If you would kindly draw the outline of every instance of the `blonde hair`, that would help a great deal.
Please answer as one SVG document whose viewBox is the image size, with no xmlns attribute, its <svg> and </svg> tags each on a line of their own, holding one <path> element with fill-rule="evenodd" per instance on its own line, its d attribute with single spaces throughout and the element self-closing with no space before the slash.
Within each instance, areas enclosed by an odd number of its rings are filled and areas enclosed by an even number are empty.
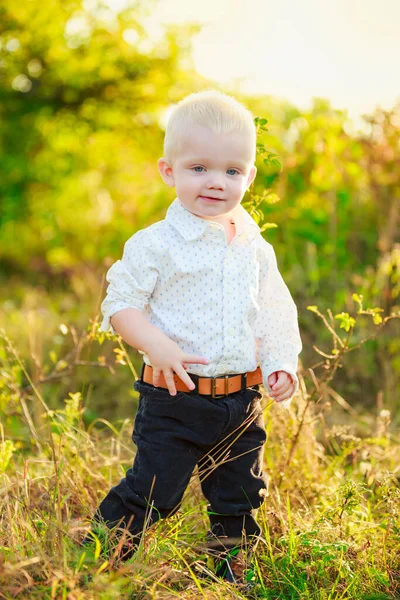
<svg viewBox="0 0 400 600">
<path fill-rule="evenodd" d="M 256 128 L 252 113 L 241 103 L 233 97 L 213 89 L 190 94 L 180 101 L 173 108 L 168 119 L 164 140 L 164 156 L 171 164 L 181 151 L 181 146 L 184 138 L 190 136 L 191 127 L 195 124 L 206 126 L 216 133 L 242 132 L 245 142 L 251 144 L 251 160 L 253 164 L 256 156 Z"/>
</svg>

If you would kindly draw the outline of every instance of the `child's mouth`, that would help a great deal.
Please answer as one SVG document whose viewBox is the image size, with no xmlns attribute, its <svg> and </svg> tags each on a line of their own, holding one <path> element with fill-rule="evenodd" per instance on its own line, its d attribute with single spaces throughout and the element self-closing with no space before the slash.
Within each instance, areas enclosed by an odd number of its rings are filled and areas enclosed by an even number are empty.
<svg viewBox="0 0 400 600">
<path fill-rule="evenodd" d="M 214 202 L 219 202 L 223 201 L 223 199 L 208 197 L 204 196 L 200 196 L 200 198 L 207 202 L 213 203 Z"/>
</svg>

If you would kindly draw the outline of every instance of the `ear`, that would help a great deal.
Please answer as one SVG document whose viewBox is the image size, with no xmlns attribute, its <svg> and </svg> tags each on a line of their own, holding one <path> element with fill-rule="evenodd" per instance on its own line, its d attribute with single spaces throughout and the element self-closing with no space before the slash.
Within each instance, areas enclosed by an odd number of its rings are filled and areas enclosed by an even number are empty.
<svg viewBox="0 0 400 600">
<path fill-rule="evenodd" d="M 257 167 L 254 165 L 251 166 L 247 182 L 247 188 L 250 187 L 256 176 L 257 171 Z"/>
<path fill-rule="evenodd" d="M 175 183 L 174 178 L 172 165 L 164 158 L 160 158 L 157 163 L 158 169 L 164 182 L 171 187 L 175 187 Z"/>
</svg>

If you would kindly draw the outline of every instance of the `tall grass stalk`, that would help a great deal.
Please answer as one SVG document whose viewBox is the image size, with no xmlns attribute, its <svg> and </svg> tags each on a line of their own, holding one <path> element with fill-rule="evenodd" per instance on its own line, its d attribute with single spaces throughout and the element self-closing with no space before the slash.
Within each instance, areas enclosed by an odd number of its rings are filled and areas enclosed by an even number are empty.
<svg viewBox="0 0 400 600">
<path fill-rule="evenodd" d="M 14 343 L 2 331 L 0 353 L 0 402 L 2 407 L 0 453 L 0 598 L 22 598 L 37 599 L 191 598 L 223 599 L 244 597 L 242 591 L 216 579 L 210 570 L 204 536 L 208 523 L 206 503 L 200 492 L 200 482 L 225 461 L 233 460 L 229 451 L 240 433 L 239 428 L 218 445 L 193 474 L 180 509 L 172 518 L 150 525 L 151 512 L 156 510 L 149 498 L 148 521 L 135 557 L 125 563 L 118 561 L 118 550 L 106 558 L 108 548 L 113 548 L 113 531 L 99 532 L 92 551 L 79 545 L 89 527 L 89 519 L 110 486 L 123 475 L 135 456 L 131 440 L 132 419 L 110 421 L 100 417 L 85 423 L 85 397 L 79 392 L 70 392 L 60 408 L 50 409 L 44 395 L 49 378 L 33 380 Z M 376 599 L 400 597 L 400 490 L 399 485 L 400 441 L 391 429 L 389 412 L 381 407 L 377 416 L 357 413 L 332 387 L 335 372 L 342 366 L 346 355 L 367 340 L 350 345 L 359 314 L 371 314 L 378 329 L 397 315 L 376 319 L 377 310 L 364 310 L 358 299 L 358 314 L 322 315 L 315 306 L 309 309 L 325 321 L 332 336 L 333 351 L 316 350 L 323 360 L 299 371 L 300 385 L 298 396 L 289 411 L 280 410 L 264 392 L 263 407 L 268 437 L 264 453 L 265 467 L 271 477 L 268 497 L 257 513 L 263 536 L 248 572 L 255 583 L 253 596 L 274 599 Z M 127 367 L 135 378 L 137 373 L 119 336 L 106 337 L 91 326 L 87 338 L 76 336 L 81 348 L 90 343 L 116 343 L 113 366 L 108 362 L 110 372 Z M 328 423 L 333 401 L 342 413 L 344 424 Z M 72 369 L 77 367 L 76 354 L 71 353 Z M 249 426 L 256 415 L 249 415 L 244 427 Z M 334 327 L 339 323 L 344 336 Z"/>
</svg>

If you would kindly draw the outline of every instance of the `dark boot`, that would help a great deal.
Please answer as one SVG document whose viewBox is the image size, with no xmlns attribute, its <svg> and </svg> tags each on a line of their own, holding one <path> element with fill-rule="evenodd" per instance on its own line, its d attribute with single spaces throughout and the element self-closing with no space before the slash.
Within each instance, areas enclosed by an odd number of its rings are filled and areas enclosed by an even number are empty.
<svg viewBox="0 0 400 600">
<path fill-rule="evenodd" d="M 248 567 L 247 561 L 244 557 L 243 550 L 238 548 L 225 553 L 214 559 L 215 569 L 215 575 L 220 578 L 230 583 L 241 585 L 245 583 L 245 578 Z"/>
<path fill-rule="evenodd" d="M 101 548 L 100 553 L 102 557 L 108 559 L 113 557 L 121 561 L 127 561 L 135 554 L 140 540 L 139 536 L 135 536 L 124 528 L 120 527 L 109 528 L 105 523 L 100 523 L 96 520 L 91 523 L 91 528 L 80 544 L 84 547 L 92 548 L 95 551 L 97 545 L 96 540 L 97 538 Z M 122 536 L 124 539 L 121 546 L 120 544 Z M 117 548 L 118 551 L 116 555 Z"/>
<path fill-rule="evenodd" d="M 211 527 L 207 534 L 207 552 L 211 560 L 209 561 L 216 576 L 221 578 L 228 582 L 239 585 L 248 585 L 247 578 L 250 574 L 250 565 L 252 554 L 261 538 L 261 530 L 252 515 L 244 515 L 243 520 L 234 517 L 212 514 L 211 512 L 210 517 Z M 246 528 L 242 526 L 246 524 Z"/>
<path fill-rule="evenodd" d="M 209 557 L 208 564 L 209 569 L 214 572 L 217 577 L 222 579 L 227 582 L 239 586 L 245 590 L 249 591 L 253 586 L 250 580 L 252 576 L 251 567 L 251 561 L 254 550 L 259 540 L 258 538 L 252 540 L 250 544 L 248 540 L 239 541 L 226 538 L 215 538 L 211 541 L 209 533 L 207 544 L 207 553 Z"/>
</svg>

